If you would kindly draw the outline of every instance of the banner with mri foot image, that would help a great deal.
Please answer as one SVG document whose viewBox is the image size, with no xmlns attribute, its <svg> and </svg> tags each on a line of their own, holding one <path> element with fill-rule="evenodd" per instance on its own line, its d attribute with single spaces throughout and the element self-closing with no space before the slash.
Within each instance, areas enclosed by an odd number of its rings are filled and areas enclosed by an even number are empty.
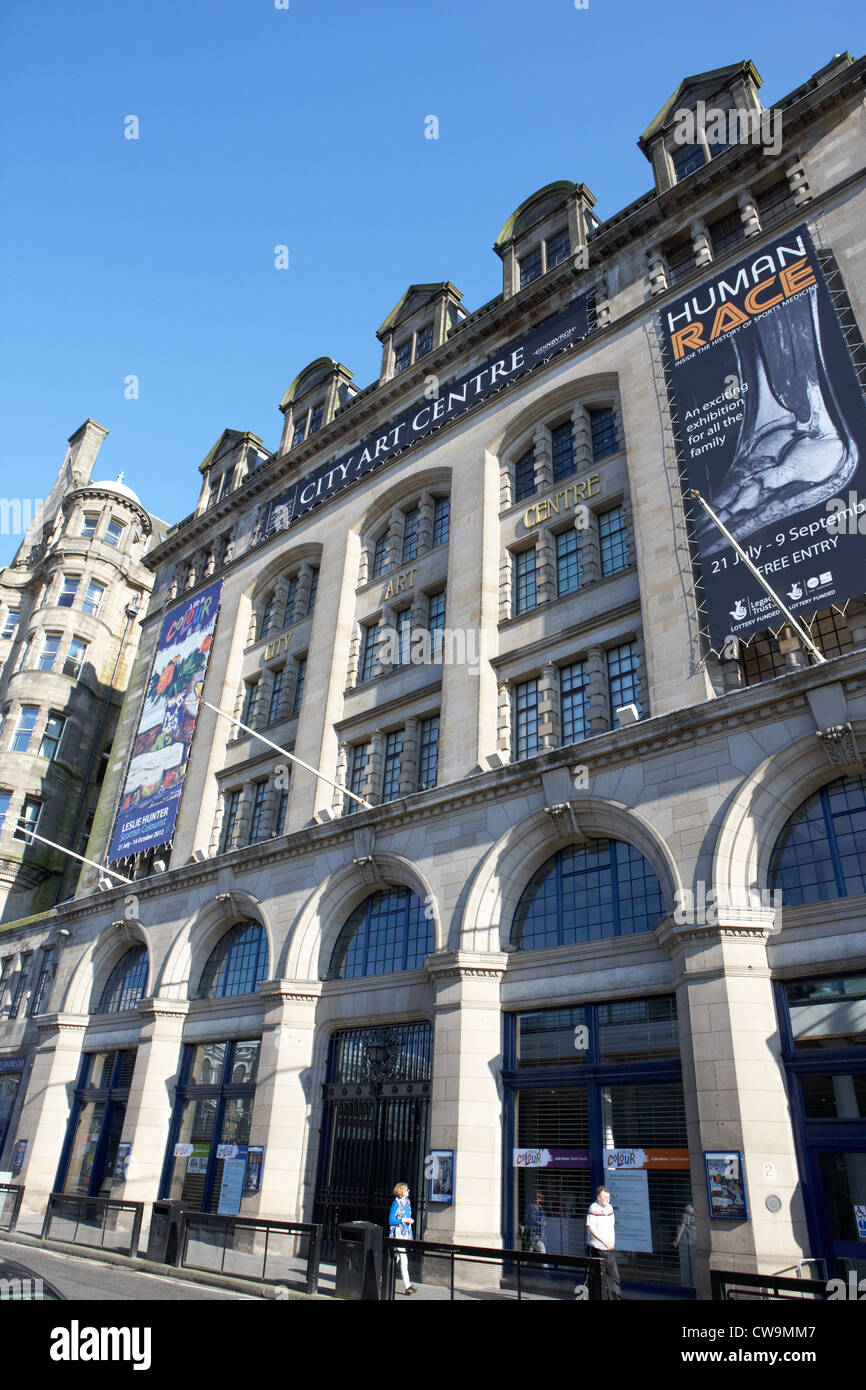
<svg viewBox="0 0 866 1390">
<path fill-rule="evenodd" d="M 816 251 L 805 224 L 760 244 L 729 268 L 709 278 L 658 313 L 658 324 L 665 360 L 668 400 L 678 438 L 679 467 L 688 511 L 693 517 L 701 586 L 711 645 L 718 651 L 730 635 L 743 640 L 784 622 L 783 615 L 690 492 L 698 490 L 793 614 L 807 619 L 818 610 L 842 604 L 866 591 L 866 399 Z"/>
<path fill-rule="evenodd" d="M 217 618 L 222 582 L 218 581 L 169 611 L 164 618 L 150 676 L 108 858 L 112 862 L 171 842 Z"/>
</svg>

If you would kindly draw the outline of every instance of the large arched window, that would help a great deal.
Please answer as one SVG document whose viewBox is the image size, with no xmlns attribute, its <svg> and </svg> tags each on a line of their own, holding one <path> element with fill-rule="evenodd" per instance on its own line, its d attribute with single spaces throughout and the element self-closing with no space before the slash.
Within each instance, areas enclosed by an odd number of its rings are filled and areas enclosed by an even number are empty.
<svg viewBox="0 0 866 1390">
<path fill-rule="evenodd" d="M 258 982 L 266 978 L 268 966 L 268 951 L 265 933 L 259 922 L 238 923 L 223 935 L 211 953 L 202 974 L 197 997 L 201 999 L 223 997 L 254 992 Z"/>
<path fill-rule="evenodd" d="M 396 887 L 374 893 L 355 908 L 342 930 L 332 953 L 329 976 L 333 978 L 352 978 L 420 968 L 426 955 L 434 949 L 432 925 L 426 916 L 424 902 L 406 887 Z"/>
<path fill-rule="evenodd" d="M 519 949 L 536 949 L 643 932 L 653 929 L 663 918 L 666 910 L 661 888 L 653 870 L 638 850 L 626 842 L 594 838 L 583 845 L 561 849 L 538 869 L 523 892 L 513 921 L 512 944 Z"/>
<path fill-rule="evenodd" d="M 769 878 L 771 890 L 781 890 L 783 904 L 793 906 L 866 892 L 866 780 L 863 776 L 844 777 L 822 788 L 807 799 L 789 819 L 779 837 L 772 855 Z"/>
<path fill-rule="evenodd" d="M 143 995 L 146 987 L 148 968 L 148 950 L 142 943 L 130 948 L 115 964 L 101 993 L 96 1012 L 107 1012 L 112 1013 L 131 1009 Z"/>
</svg>

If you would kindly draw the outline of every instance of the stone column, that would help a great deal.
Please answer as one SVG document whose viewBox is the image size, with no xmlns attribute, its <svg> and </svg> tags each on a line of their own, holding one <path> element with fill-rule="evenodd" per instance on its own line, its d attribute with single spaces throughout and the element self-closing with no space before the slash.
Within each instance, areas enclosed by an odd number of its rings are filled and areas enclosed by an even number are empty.
<svg viewBox="0 0 866 1390">
<path fill-rule="evenodd" d="M 537 602 L 540 604 L 551 601 L 557 596 L 557 585 L 555 543 L 554 538 L 546 528 L 541 531 L 536 551 L 537 582 Z"/>
<path fill-rule="evenodd" d="M 512 505 L 514 493 L 512 470 L 510 466 L 505 466 L 500 463 L 500 496 L 499 500 L 500 510 L 504 511 Z"/>
<path fill-rule="evenodd" d="M 785 171 L 794 199 L 795 206 L 799 208 L 811 200 L 812 196 L 802 163 L 798 160 Z"/>
<path fill-rule="evenodd" d="M 310 1087 L 312 1071 L 316 1007 L 322 989 L 318 982 L 272 979 L 261 982 L 257 988 L 265 1005 L 255 1098 L 249 1143 L 265 1146 L 260 1192 L 244 1201 L 244 1215 L 261 1215 L 290 1220 L 311 1220 L 319 1131 L 311 1125 Z"/>
<path fill-rule="evenodd" d="M 608 730 L 611 726 L 611 715 L 609 703 L 606 656 L 604 649 L 599 646 L 593 646 L 587 649 L 586 659 L 587 689 L 586 701 L 588 712 L 588 721 L 591 734 L 596 734 Z"/>
<path fill-rule="evenodd" d="M 209 857 L 215 857 L 219 852 L 222 826 L 225 808 L 226 793 L 221 793 L 218 797 L 216 810 L 209 845 Z"/>
<path fill-rule="evenodd" d="M 696 1278 L 698 1299 L 709 1299 L 709 1270 L 715 1268 L 764 1274 L 793 1266 L 809 1249 L 771 980 L 765 944 L 772 925 L 772 911 L 749 908 L 725 908 L 718 911 L 718 922 L 676 926 L 668 919 L 655 932 L 674 962 L 693 1200 L 697 1221 Z M 751 1220 L 734 1223 L 710 1221 L 703 1157 L 704 1150 L 739 1150 L 744 1157 Z M 782 1198 L 781 1211 L 769 1213 L 764 1198 L 772 1193 Z M 772 1165 L 772 1177 L 765 1176 L 766 1164 Z"/>
<path fill-rule="evenodd" d="M 394 508 L 391 514 L 389 526 L 389 535 L 387 551 L 387 569 L 399 569 L 402 563 L 402 553 L 405 525 L 405 517 L 403 511 L 399 508 Z"/>
<path fill-rule="evenodd" d="M 541 493 L 553 487 L 553 474 L 551 440 L 548 430 L 543 426 L 536 426 L 533 437 L 533 447 L 535 466 L 536 489 Z"/>
<path fill-rule="evenodd" d="M 590 420 L 588 412 L 582 404 L 575 404 L 572 409 L 572 425 L 575 471 L 581 473 L 589 471 L 592 467 L 592 449 Z"/>
<path fill-rule="evenodd" d="M 598 518 L 592 507 L 587 507 L 587 513 L 576 512 L 575 527 L 578 533 L 580 552 L 580 570 L 581 588 L 602 578 Z M 585 527 L 579 524 L 584 516 L 588 523 Z"/>
<path fill-rule="evenodd" d="M 761 227 L 756 205 L 751 190 L 745 189 L 738 197 L 738 205 L 745 230 L 746 237 L 751 238 L 761 233 Z"/>
<path fill-rule="evenodd" d="M 552 665 L 544 665 L 541 670 L 538 686 L 538 730 L 540 747 L 542 751 L 558 747 L 562 743 L 559 692 L 558 670 Z"/>
<path fill-rule="evenodd" d="M 358 683 L 361 640 L 361 626 L 356 623 L 353 630 L 349 645 L 347 665 L 347 687 L 352 688 Z"/>
<path fill-rule="evenodd" d="M 403 730 L 401 763 L 398 787 L 398 795 L 402 797 L 410 795 L 416 791 L 418 783 L 418 772 L 420 721 L 417 717 L 407 719 Z"/>
<path fill-rule="evenodd" d="M 497 739 L 497 751 L 502 752 L 510 761 L 512 754 L 512 699 L 513 683 L 509 678 L 498 683 Z"/>
<path fill-rule="evenodd" d="M 513 563 L 513 555 L 509 550 L 505 550 L 502 554 L 500 561 L 499 606 L 499 622 L 506 622 L 512 615 Z"/>
<path fill-rule="evenodd" d="M 647 269 L 650 295 L 655 295 L 665 292 L 668 288 L 667 270 L 660 247 L 654 246 L 647 251 Z"/>
<path fill-rule="evenodd" d="M 238 808 L 232 840 L 232 845 L 226 847 L 227 850 L 247 845 L 249 841 L 254 795 L 254 782 L 246 781 L 243 786 Z"/>
<path fill-rule="evenodd" d="M 513 242 L 506 250 L 503 257 L 503 299 L 507 299 L 513 296 L 517 289 L 517 264 Z"/>
<path fill-rule="evenodd" d="M 362 797 L 372 804 L 380 804 L 383 784 L 385 735 L 382 731 L 376 730 L 371 734 L 369 742 L 369 752 L 364 789 L 361 793 Z"/>
<path fill-rule="evenodd" d="M 254 723 L 254 727 L 258 728 L 266 726 L 269 721 L 270 702 L 275 678 L 273 669 L 265 667 L 262 671 L 259 683 L 257 705 L 257 714 Z"/>
<path fill-rule="evenodd" d="M 88 1021 L 84 1015 L 54 1014 L 35 1021 L 40 1037 L 34 1058 L 16 1132 L 16 1139 L 29 1140 L 23 1168 L 17 1180 L 25 1189 L 21 1217 L 30 1216 L 30 1222 L 19 1220 L 19 1226 L 35 1227 L 34 1218 L 43 1216 L 48 1196 L 54 1189 L 58 1166 L 70 1116 L 73 1088 L 79 1070 L 83 1038 Z"/>
<path fill-rule="evenodd" d="M 456 1150 L 455 1199 L 453 1206 L 428 1209 L 427 1239 L 501 1247 L 501 1192 L 502 1132 L 500 983 L 507 961 L 506 955 L 463 952 L 441 952 L 426 958 L 427 973 L 434 987 L 434 1053 L 430 1147 Z"/>
<path fill-rule="evenodd" d="M 308 613 L 312 581 L 312 575 L 313 567 L 309 561 L 304 561 L 300 568 L 296 593 L 295 612 L 296 616 L 304 616 Z"/>
<path fill-rule="evenodd" d="M 432 548 L 434 513 L 434 500 L 430 492 L 424 492 L 420 497 L 418 505 L 419 514 L 418 521 L 417 540 L 418 556 L 423 555 Z"/>
<path fill-rule="evenodd" d="M 697 267 L 702 267 L 710 262 L 712 258 L 708 229 L 702 220 L 697 219 L 690 224 L 689 230 Z"/>
<path fill-rule="evenodd" d="M 126 1183 L 112 1185 L 111 1195 L 120 1199 L 150 1203 L 157 1198 L 160 1177 L 164 1160 L 174 1098 L 174 1090 L 179 1072 L 183 1026 L 189 1005 L 186 1001 L 147 998 L 139 1001 L 137 1007 L 142 1019 L 135 1063 L 121 1136 L 132 1145 Z M 146 1244 L 151 1206 L 145 1205 L 140 1244 Z"/>
<path fill-rule="evenodd" d="M 346 786 L 348 773 L 348 747 L 345 741 L 341 740 L 338 747 L 335 775 L 335 780 L 341 788 Z M 344 799 L 342 793 L 338 788 L 334 788 L 331 803 L 332 808 L 337 815 L 341 814 Z"/>
<path fill-rule="evenodd" d="M 785 658 L 785 665 L 787 670 L 795 670 L 802 669 L 808 665 L 808 657 L 799 637 L 790 625 L 786 624 L 776 638 L 778 648 Z"/>
</svg>

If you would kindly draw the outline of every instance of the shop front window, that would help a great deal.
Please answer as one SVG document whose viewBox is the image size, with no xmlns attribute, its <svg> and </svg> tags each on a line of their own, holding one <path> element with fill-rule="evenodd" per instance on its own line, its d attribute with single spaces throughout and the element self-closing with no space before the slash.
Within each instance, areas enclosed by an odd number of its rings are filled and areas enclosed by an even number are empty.
<svg viewBox="0 0 866 1390">
<path fill-rule="evenodd" d="M 616 1216 L 616 1250 L 622 1278 L 635 1287 L 694 1287 L 695 1222 L 692 1201 L 675 997 L 653 996 L 647 998 L 535 1010 L 514 1015 L 508 1022 L 503 1078 L 506 1086 L 511 1178 L 505 1213 L 505 1241 L 539 1253 L 583 1255 L 586 1212 L 601 1181 L 609 1187 Z"/>
<path fill-rule="evenodd" d="M 115 1162 L 121 1137 L 136 1055 L 135 1050 L 84 1054 L 57 1187 L 68 1195 L 109 1197 L 115 1178 Z"/>
<path fill-rule="evenodd" d="M 190 1044 L 184 1047 L 163 1184 L 163 1195 L 179 1201 L 192 1210 L 238 1215 L 243 1198 L 256 1192 L 255 1166 L 250 1164 L 250 1140 L 261 1039 Z"/>
</svg>

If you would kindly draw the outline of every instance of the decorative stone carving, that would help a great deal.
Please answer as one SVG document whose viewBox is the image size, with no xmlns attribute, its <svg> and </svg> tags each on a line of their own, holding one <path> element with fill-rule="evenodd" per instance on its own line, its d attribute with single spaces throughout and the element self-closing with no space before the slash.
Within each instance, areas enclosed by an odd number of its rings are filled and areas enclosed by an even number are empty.
<svg viewBox="0 0 866 1390">
<path fill-rule="evenodd" d="M 555 835 L 561 838 L 570 838 L 580 834 L 572 803 L 566 802 L 544 808 L 551 821 Z"/>
<path fill-rule="evenodd" d="M 862 763 L 863 759 L 857 744 L 855 733 L 850 723 L 845 723 L 816 731 L 816 736 L 821 740 L 830 763 L 834 767 L 844 767 L 854 763 Z"/>
</svg>

